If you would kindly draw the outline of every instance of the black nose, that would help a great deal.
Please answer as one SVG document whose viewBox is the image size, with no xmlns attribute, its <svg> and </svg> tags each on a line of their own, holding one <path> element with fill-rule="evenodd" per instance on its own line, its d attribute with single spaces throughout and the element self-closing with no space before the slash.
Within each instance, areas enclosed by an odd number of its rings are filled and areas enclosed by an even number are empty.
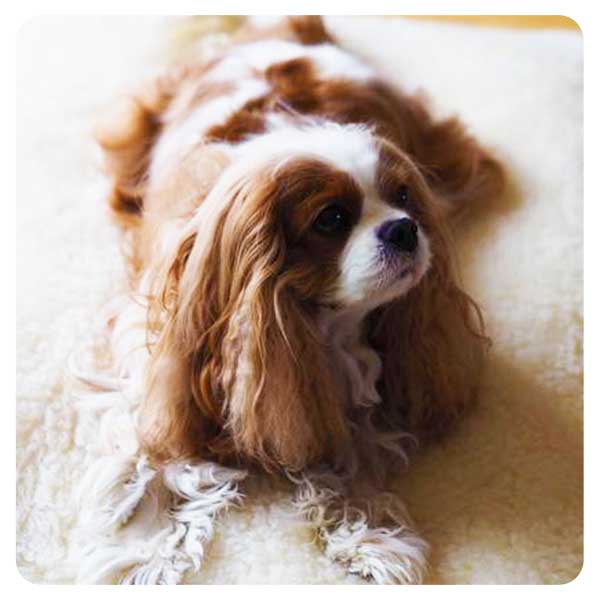
<svg viewBox="0 0 600 600">
<path fill-rule="evenodd" d="M 418 244 L 418 228 L 416 223 L 410 218 L 404 218 L 396 220 L 384 222 L 379 228 L 377 232 L 378 237 L 384 242 L 393 245 L 400 250 L 406 252 L 414 252 Z"/>
</svg>

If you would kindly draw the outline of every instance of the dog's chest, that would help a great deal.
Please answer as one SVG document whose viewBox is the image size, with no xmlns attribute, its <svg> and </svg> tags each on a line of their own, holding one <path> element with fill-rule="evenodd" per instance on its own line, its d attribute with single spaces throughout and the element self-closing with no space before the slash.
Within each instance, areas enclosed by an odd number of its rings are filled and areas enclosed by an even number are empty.
<svg viewBox="0 0 600 600">
<path fill-rule="evenodd" d="M 360 323 L 350 320 L 340 322 L 326 328 L 329 338 L 333 361 L 338 370 L 338 375 L 347 389 L 347 396 L 349 407 L 369 407 L 380 403 L 381 398 L 376 388 L 376 384 L 381 374 L 382 366 L 379 356 L 364 340 L 361 331 Z"/>
</svg>

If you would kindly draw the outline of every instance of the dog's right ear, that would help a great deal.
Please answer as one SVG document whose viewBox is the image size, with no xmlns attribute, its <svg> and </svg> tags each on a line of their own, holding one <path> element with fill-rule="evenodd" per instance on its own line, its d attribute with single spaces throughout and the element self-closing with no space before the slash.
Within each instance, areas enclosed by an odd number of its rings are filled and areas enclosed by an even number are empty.
<svg viewBox="0 0 600 600">
<path fill-rule="evenodd" d="M 162 128 L 163 116 L 189 72 L 184 68 L 178 67 L 145 85 L 137 92 L 129 96 L 118 99 L 100 119 L 95 129 L 95 137 L 104 153 L 106 171 L 111 181 L 110 206 L 118 223 L 125 225 L 136 220 L 141 212 L 146 186 L 151 150 Z"/>
<path fill-rule="evenodd" d="M 143 450 L 157 462 L 194 456 L 227 462 L 244 455 L 270 470 L 282 465 L 297 471 L 318 458 L 343 456 L 348 452 L 350 435 L 345 416 L 345 403 L 334 375 L 334 367 L 315 323 L 314 308 L 303 300 L 301 290 L 306 276 L 301 268 L 285 269 L 286 239 L 280 219 L 277 195 L 280 189 L 267 168 L 225 172 L 176 239 L 170 253 L 158 268 L 153 282 L 147 326 L 152 335 L 139 428 Z M 319 365 L 319 376 L 315 378 L 313 365 Z"/>
</svg>

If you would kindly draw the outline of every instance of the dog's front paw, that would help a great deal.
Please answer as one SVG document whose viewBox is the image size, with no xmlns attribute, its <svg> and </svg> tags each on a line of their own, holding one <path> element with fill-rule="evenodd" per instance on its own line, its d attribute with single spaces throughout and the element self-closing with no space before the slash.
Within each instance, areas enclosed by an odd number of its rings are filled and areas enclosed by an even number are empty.
<svg viewBox="0 0 600 600">
<path fill-rule="evenodd" d="M 403 526 L 393 529 L 380 528 L 370 529 L 364 519 L 351 522 L 342 522 L 335 529 L 321 532 L 321 536 L 325 546 L 325 554 L 330 558 L 344 565 L 350 573 L 355 574 L 379 584 L 418 584 L 422 582 L 426 566 L 427 543 L 407 527 Z"/>
</svg>

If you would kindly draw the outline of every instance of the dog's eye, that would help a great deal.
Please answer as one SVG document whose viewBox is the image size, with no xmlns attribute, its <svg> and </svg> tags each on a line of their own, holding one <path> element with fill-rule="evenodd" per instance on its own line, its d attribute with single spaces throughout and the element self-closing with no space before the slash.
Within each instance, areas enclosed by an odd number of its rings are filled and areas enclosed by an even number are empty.
<svg viewBox="0 0 600 600">
<path fill-rule="evenodd" d="M 398 202 L 401 206 L 405 206 L 409 203 L 410 199 L 410 194 L 408 186 L 404 185 L 402 185 L 399 190 L 398 198 Z"/>
<path fill-rule="evenodd" d="M 332 205 L 322 210 L 313 223 L 313 229 L 320 234 L 325 235 L 336 235 L 345 232 L 350 228 L 351 222 L 351 216 L 348 210 L 338 205 Z"/>
</svg>

